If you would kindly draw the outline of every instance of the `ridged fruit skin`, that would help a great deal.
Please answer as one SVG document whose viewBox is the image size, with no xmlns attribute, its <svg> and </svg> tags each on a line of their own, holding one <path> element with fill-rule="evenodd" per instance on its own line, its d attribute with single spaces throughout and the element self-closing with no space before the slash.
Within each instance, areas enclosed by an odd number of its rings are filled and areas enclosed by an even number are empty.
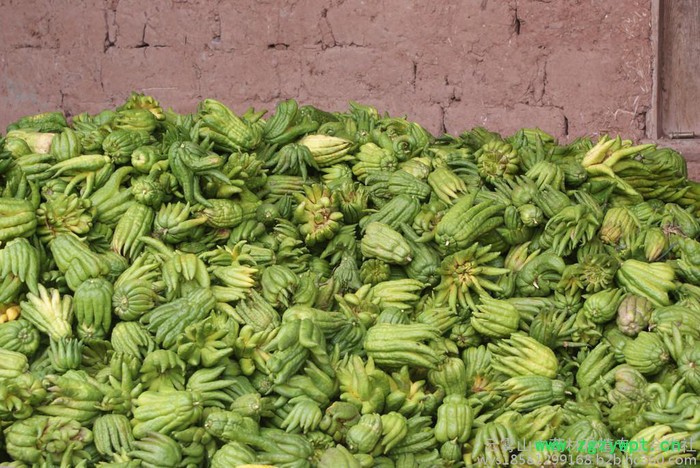
<svg viewBox="0 0 700 468">
<path fill-rule="evenodd" d="M 635 336 L 647 327 L 653 310 L 653 305 L 648 299 L 632 294 L 627 294 L 618 307 L 616 322 L 619 329 L 628 336 Z"/>
<path fill-rule="evenodd" d="M 606 342 L 601 342 L 594 348 L 589 353 L 586 358 L 582 361 L 576 374 L 576 380 L 581 388 L 590 387 L 602 380 L 603 376 L 615 366 L 616 362 L 615 355 L 611 352 L 610 347 Z"/>
<path fill-rule="evenodd" d="M 371 453 L 374 448 L 381 439 L 383 428 L 381 415 L 376 413 L 362 415 L 358 423 L 350 428 L 346 436 L 345 441 L 351 452 L 362 453 Z"/>
<path fill-rule="evenodd" d="M 503 214 L 504 206 L 491 202 L 485 202 L 475 203 L 476 193 L 461 196 L 445 214 L 437 225 L 435 232 L 435 242 L 442 248 L 449 252 L 454 252 L 469 247 L 480 237 L 503 224 Z"/>
<path fill-rule="evenodd" d="M 110 330 L 112 317 L 112 306 L 113 286 L 110 282 L 103 278 L 93 278 L 85 281 L 79 285 L 74 294 L 73 300 L 74 314 L 77 324 L 77 333 L 80 338 L 104 338 Z"/>
<path fill-rule="evenodd" d="M 82 449 L 93 441 L 92 431 L 82 426 L 77 421 L 64 417 L 55 417 L 35 415 L 23 420 L 17 421 L 5 429 L 5 449 L 12 459 L 32 464 L 40 464 L 55 465 L 63 463 L 65 453 L 72 449 L 72 455 L 68 453 L 67 462 L 74 467 L 79 464 L 81 460 L 87 460 L 91 455 Z"/>
<path fill-rule="evenodd" d="M 411 262 L 413 258 L 413 251 L 411 247 L 401 234 L 385 224 L 377 222 L 373 222 L 366 226 L 364 235 L 361 241 L 360 246 L 362 255 L 366 258 L 375 258 L 391 264 L 405 265 Z"/>
<path fill-rule="evenodd" d="M 669 354 L 661 338 L 655 333 L 643 331 L 639 333 L 635 339 L 627 342 L 623 350 L 624 356 L 626 363 L 645 375 L 653 374 L 659 371 L 669 359 Z"/>
<path fill-rule="evenodd" d="M 509 376 L 526 375 L 539 375 L 550 378 L 555 378 L 559 369 L 559 362 L 553 350 L 530 337 L 521 333 L 514 333 L 509 338 L 489 344 L 488 348 L 492 356 L 492 365 L 493 369 Z"/>
<path fill-rule="evenodd" d="M 455 357 L 449 357 L 439 364 L 437 368 L 428 372 L 428 381 L 433 385 L 442 389 L 446 395 L 465 395 L 467 390 L 466 368 L 462 359 Z"/>
<path fill-rule="evenodd" d="M 517 309 L 511 304 L 505 301 L 483 297 L 481 297 L 482 303 L 478 305 L 471 318 L 471 323 L 475 330 L 486 337 L 495 338 L 503 338 L 509 336 L 517 331 L 520 323 L 520 315 Z"/>
<path fill-rule="evenodd" d="M 616 277 L 619 285 L 624 288 L 630 293 L 644 297 L 650 301 L 654 306 L 658 307 L 671 305 L 671 300 L 668 293 L 676 289 L 675 278 L 675 273 L 671 265 L 659 262 L 651 263 L 642 262 L 634 259 L 630 259 L 623 262 L 618 271 Z"/>
<path fill-rule="evenodd" d="M 21 353 L 0 348 L 0 379 L 9 379 L 17 377 L 28 370 L 29 366 L 27 356 Z"/>
<path fill-rule="evenodd" d="M 37 219 L 35 215 L 34 208 L 30 201 L 11 198 L 0 198 L 0 241 L 8 241 L 20 237 L 28 237 L 35 233 L 37 225 Z"/>
<path fill-rule="evenodd" d="M 3 323 L 0 323 L 0 349 L 3 349 L 21 353 L 27 356 L 31 356 L 38 349 L 40 342 L 40 335 L 38 330 L 27 320 L 23 318 Z"/>
<path fill-rule="evenodd" d="M 474 412 L 466 398 L 462 395 L 453 394 L 445 397 L 442 404 L 438 407 L 436 424 L 434 429 L 436 441 L 442 443 L 453 440 L 459 443 L 465 443 L 470 437 L 474 416 Z"/>
</svg>

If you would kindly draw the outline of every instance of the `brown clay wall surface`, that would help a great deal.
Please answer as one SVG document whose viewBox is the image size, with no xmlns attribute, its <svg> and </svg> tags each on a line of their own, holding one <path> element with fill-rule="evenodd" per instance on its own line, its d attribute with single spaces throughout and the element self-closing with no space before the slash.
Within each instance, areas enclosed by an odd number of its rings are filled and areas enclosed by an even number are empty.
<svg viewBox="0 0 700 468">
<path fill-rule="evenodd" d="M 278 0 L 0 0 L 0 129 L 22 115 L 61 108 L 69 115 L 96 111 L 122 103 L 132 89 L 152 95 L 179 112 L 190 112 L 205 97 L 217 98 L 241 113 L 249 106 L 272 109 L 276 101 L 290 97 L 330 110 L 345 110 L 349 99 L 375 105 L 381 111 L 407 115 L 433 132 L 458 132 L 480 124 L 507 134 L 522 126 L 538 126 L 564 140 L 585 134 L 611 132 L 635 139 L 645 137 L 646 114 L 650 107 L 652 83 L 651 0 Z"/>
</svg>

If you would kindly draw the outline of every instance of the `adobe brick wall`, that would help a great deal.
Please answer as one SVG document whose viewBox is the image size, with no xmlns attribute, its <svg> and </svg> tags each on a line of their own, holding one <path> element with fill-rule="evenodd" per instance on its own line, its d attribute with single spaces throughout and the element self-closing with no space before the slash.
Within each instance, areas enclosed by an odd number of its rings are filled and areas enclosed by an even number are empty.
<svg viewBox="0 0 700 468">
<path fill-rule="evenodd" d="M 61 108 L 69 115 L 119 105 L 133 89 L 152 95 L 179 112 L 190 112 L 204 97 L 215 97 L 241 113 L 249 106 L 272 109 L 278 100 L 291 97 L 330 110 L 344 110 L 350 98 L 395 114 L 406 114 L 433 132 L 458 132 L 480 124 L 507 134 L 522 126 L 538 126 L 564 140 L 585 134 L 611 132 L 635 139 L 644 137 L 646 117 L 651 98 L 652 64 L 650 0 L 381 0 L 0 0 L 0 128 L 22 115 Z"/>
</svg>

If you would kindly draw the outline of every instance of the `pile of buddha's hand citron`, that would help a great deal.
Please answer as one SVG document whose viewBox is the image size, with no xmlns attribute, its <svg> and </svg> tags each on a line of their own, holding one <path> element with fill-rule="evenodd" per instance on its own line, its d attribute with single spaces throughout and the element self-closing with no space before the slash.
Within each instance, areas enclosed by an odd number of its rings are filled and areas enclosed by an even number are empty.
<svg viewBox="0 0 700 468">
<path fill-rule="evenodd" d="M 693 443 L 700 432 L 700 186 L 688 179 L 685 160 L 676 151 L 609 137 L 578 139 L 563 147 L 541 130 L 525 128 L 508 137 L 477 127 L 458 136 L 434 136 L 407 119 L 383 116 L 373 107 L 352 103 L 347 113 L 331 113 L 285 100 L 270 114 L 250 110 L 239 116 L 217 100 L 205 99 L 191 115 L 164 111 L 152 97 L 134 94 L 118 109 L 66 118 L 57 111 L 25 117 L 10 125 L 0 143 L 0 455 L 3 466 L 222 467 L 249 465 L 283 467 L 380 467 L 541 466 L 612 466 L 618 459 L 630 466 L 670 466 L 694 457 Z"/>
</svg>

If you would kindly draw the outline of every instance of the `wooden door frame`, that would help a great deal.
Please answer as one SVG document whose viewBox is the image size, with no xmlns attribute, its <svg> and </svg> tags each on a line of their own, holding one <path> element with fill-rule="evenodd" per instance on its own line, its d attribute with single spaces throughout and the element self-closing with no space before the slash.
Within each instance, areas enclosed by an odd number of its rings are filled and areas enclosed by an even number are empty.
<svg viewBox="0 0 700 468">
<path fill-rule="evenodd" d="M 667 138 L 662 133 L 662 120 L 660 81 L 660 67 L 661 65 L 660 54 L 663 48 L 661 33 L 662 18 L 663 12 L 663 3 L 670 0 L 651 0 L 651 34 L 652 56 L 652 83 L 651 110 L 648 114 L 646 135 L 648 139 L 659 143 L 660 146 L 670 147 L 678 151 L 688 159 L 689 164 L 700 165 L 700 137 L 687 140 L 678 140 Z"/>
<path fill-rule="evenodd" d="M 647 137 L 656 140 L 662 138 L 660 121 L 661 117 L 660 94 L 659 90 L 660 80 L 660 68 L 661 32 L 662 0 L 651 0 L 651 34 L 652 56 L 652 89 L 651 104 L 652 112 L 649 113 L 650 117 L 647 127 Z"/>
</svg>

